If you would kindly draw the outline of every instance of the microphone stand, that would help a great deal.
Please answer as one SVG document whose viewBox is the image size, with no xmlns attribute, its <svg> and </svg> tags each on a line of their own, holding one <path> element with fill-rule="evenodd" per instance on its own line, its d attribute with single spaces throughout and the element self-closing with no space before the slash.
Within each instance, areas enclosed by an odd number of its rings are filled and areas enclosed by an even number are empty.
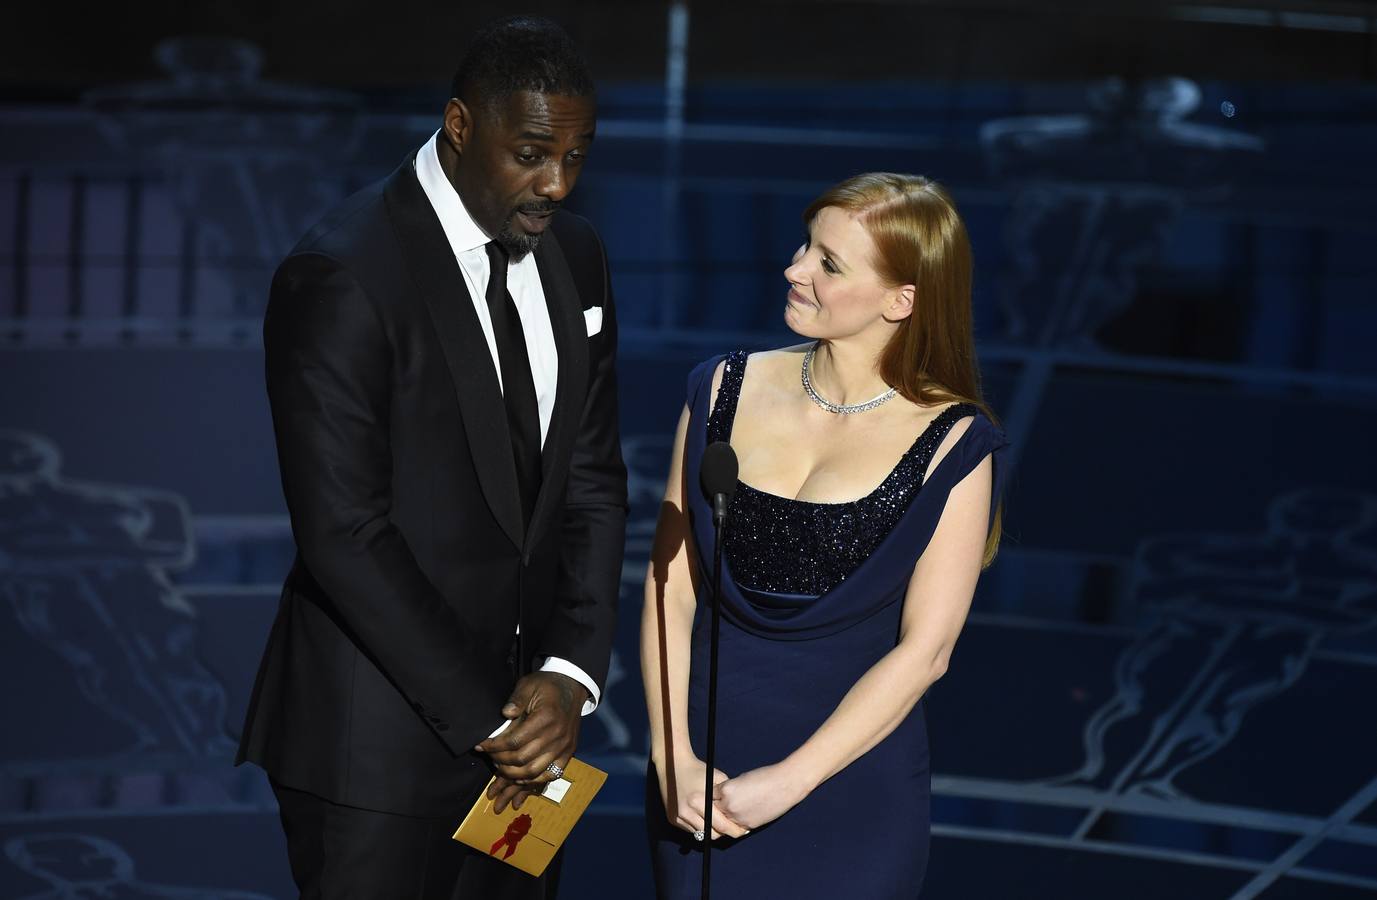
<svg viewBox="0 0 1377 900">
<path fill-rule="evenodd" d="M 727 494 L 716 492 L 713 496 L 714 556 L 712 587 L 709 675 L 708 686 L 706 752 L 704 835 L 701 881 L 701 900 L 709 900 L 712 839 L 712 819 L 715 765 L 715 730 L 720 618 L 723 532 L 727 515 Z"/>
</svg>

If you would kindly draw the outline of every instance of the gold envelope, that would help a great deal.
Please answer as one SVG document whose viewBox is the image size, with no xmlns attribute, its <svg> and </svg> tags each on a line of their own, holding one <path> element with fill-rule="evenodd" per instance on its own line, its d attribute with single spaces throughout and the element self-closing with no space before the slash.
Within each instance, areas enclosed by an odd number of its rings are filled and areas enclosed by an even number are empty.
<svg viewBox="0 0 1377 900">
<path fill-rule="evenodd" d="M 535 876 L 542 873 L 607 778 L 607 773 L 571 758 L 562 778 L 550 783 L 543 795 L 529 796 L 518 810 L 509 805 L 501 814 L 493 813 L 493 801 L 487 797 L 486 787 L 453 835 L 453 839 Z"/>
</svg>

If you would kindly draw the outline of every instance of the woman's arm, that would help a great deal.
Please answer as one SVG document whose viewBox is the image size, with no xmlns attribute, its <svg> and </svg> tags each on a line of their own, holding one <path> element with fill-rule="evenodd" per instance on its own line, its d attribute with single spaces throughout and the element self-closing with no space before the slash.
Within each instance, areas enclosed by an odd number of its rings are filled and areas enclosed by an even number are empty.
<svg viewBox="0 0 1377 900">
<path fill-rule="evenodd" d="M 854 684 L 831 715 L 803 745 L 781 762 L 745 773 L 717 787 L 714 803 L 734 821 L 751 829 L 774 819 L 801 801 L 817 786 L 846 767 L 889 735 L 907 716 L 928 688 L 944 673 L 972 601 L 988 532 L 993 464 L 988 456 L 952 490 L 931 541 L 916 565 L 906 593 L 898 643 Z"/>
<path fill-rule="evenodd" d="M 684 409 L 676 433 L 664 499 L 660 509 L 647 576 L 641 626 L 641 658 L 651 739 L 651 761 L 655 768 L 667 816 L 674 825 L 692 833 L 703 828 L 706 765 L 694 755 L 689 738 L 687 707 L 692 627 L 696 605 L 696 584 L 692 539 L 684 480 L 684 449 L 690 411 Z M 715 807 L 713 835 L 739 836 L 745 831 Z M 719 771 L 714 776 L 714 783 L 725 781 L 727 776 Z"/>
<path fill-rule="evenodd" d="M 644 675 L 651 742 L 651 760 L 662 773 L 673 755 L 688 751 L 687 697 L 691 634 L 696 602 L 692 557 L 691 535 L 683 481 L 683 456 L 689 413 L 685 408 L 678 423 L 664 497 L 660 507 L 646 580 L 641 627 L 641 662 Z"/>
</svg>

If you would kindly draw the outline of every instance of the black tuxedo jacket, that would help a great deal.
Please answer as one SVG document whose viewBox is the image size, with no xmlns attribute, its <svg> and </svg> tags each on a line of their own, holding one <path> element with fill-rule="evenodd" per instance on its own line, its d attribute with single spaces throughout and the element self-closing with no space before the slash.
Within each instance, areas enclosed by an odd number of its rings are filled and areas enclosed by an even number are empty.
<svg viewBox="0 0 1377 900">
<path fill-rule="evenodd" d="M 560 656 L 603 685 L 609 663 L 625 530 L 627 474 L 620 454 L 615 375 L 616 317 L 601 241 L 585 219 L 557 212 L 535 255 L 559 353 L 557 394 L 542 454 L 544 482 L 525 533 L 504 403 L 490 353 L 452 250 L 409 160 L 388 178 L 351 198 L 304 237 L 275 273 L 265 323 L 266 377 L 284 489 L 297 548 L 250 702 L 238 760 L 256 762 L 279 782 L 345 805 L 415 815 L 447 815 L 467 810 L 490 773 L 472 748 L 496 727 L 517 673 L 538 656 Z M 602 331 L 588 336 L 584 309 L 602 307 Z M 509 660 L 519 617 L 525 660 Z"/>
</svg>

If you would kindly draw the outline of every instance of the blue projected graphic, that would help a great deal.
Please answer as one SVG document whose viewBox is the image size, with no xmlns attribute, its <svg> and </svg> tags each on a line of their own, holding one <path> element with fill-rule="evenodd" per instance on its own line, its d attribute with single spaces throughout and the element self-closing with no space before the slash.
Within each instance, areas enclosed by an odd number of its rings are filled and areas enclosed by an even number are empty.
<svg viewBox="0 0 1377 900">
<path fill-rule="evenodd" d="M 24 895 L 23 900 L 58 900 L 62 898 L 86 898 L 117 897 L 138 900 L 161 898 L 169 900 L 268 900 L 268 895 L 220 888 L 180 886 L 150 883 L 136 877 L 134 861 L 120 846 L 109 840 L 85 834 L 35 833 L 5 841 L 4 850 L 8 861 L 25 874 L 49 884 L 51 888 Z"/>
<path fill-rule="evenodd" d="M 188 567 L 194 556 L 188 508 L 182 498 L 164 491 L 113 487 L 65 480 L 57 446 L 37 434 L 0 431 L 0 558 L 4 558 L 3 589 L 11 614 L 24 634 L 62 660 L 83 697 L 96 710 L 128 729 L 127 754 L 158 751 L 222 758 L 235 747 L 225 731 L 225 689 L 197 658 L 196 613 L 169 580 L 166 571 Z"/>
</svg>

